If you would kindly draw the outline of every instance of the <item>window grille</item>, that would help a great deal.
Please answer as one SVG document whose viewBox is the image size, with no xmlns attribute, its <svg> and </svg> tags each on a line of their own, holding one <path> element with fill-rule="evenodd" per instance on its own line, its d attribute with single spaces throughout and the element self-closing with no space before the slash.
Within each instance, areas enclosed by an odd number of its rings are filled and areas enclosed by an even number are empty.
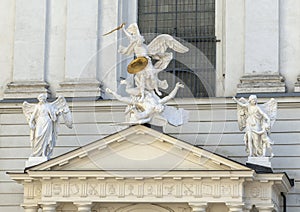
<svg viewBox="0 0 300 212">
<path fill-rule="evenodd" d="M 146 43 L 151 41 L 154 37 L 147 33 L 152 33 L 161 34 L 165 33 L 181 39 L 188 43 L 188 47 L 194 49 L 190 52 L 185 54 L 174 53 L 174 58 L 171 62 L 166 70 L 161 72 L 159 76 L 160 79 L 168 79 L 169 87 L 166 93 L 173 89 L 177 81 L 182 81 L 186 86 L 186 88 L 178 92 L 177 97 L 206 97 L 215 95 L 215 80 L 216 76 L 215 72 L 216 62 L 216 48 L 215 25 L 215 0 L 138 0 L 138 22 L 141 33 L 145 36 Z"/>
</svg>

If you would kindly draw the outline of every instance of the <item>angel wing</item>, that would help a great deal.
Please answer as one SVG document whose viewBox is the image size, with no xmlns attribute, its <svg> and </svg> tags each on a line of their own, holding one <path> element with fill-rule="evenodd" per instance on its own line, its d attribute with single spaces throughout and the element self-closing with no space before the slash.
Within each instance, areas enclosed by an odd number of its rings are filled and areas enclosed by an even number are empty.
<svg viewBox="0 0 300 212">
<path fill-rule="evenodd" d="M 189 49 L 185 46 L 183 45 L 171 36 L 167 34 L 161 34 L 151 41 L 151 42 L 147 47 L 149 56 L 159 61 L 154 64 L 156 69 L 165 69 L 173 57 L 173 54 L 165 51 L 169 48 L 170 48 L 175 51 L 180 53 L 184 53 L 188 51 Z"/>
<path fill-rule="evenodd" d="M 269 116 L 270 120 L 271 127 L 272 127 L 277 117 L 277 103 L 274 98 L 272 98 L 267 102 L 265 103 L 260 105 L 261 109 Z"/>
<path fill-rule="evenodd" d="M 72 120 L 72 115 L 70 110 L 64 97 L 60 96 L 54 102 L 50 103 L 54 108 L 54 112 L 55 111 L 57 115 L 62 115 L 64 119 L 66 127 L 72 128 L 73 121 Z"/>
<path fill-rule="evenodd" d="M 31 104 L 25 101 L 24 101 L 22 106 L 23 112 L 26 118 L 26 119 L 28 123 L 30 119 L 32 114 L 33 113 L 35 108 L 35 104 Z"/>
<path fill-rule="evenodd" d="M 237 105 L 237 114 L 239 127 L 240 131 L 244 130 L 246 126 L 246 121 L 248 117 L 248 108 L 246 107 L 240 106 L 238 103 Z M 243 97 L 238 100 L 238 101 L 244 104 L 247 103 L 247 100 Z"/>
</svg>

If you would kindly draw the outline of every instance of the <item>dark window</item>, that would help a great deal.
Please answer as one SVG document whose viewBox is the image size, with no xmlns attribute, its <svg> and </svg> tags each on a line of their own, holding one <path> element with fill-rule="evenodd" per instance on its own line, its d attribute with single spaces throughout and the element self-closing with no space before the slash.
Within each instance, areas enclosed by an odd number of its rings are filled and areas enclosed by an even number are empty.
<svg viewBox="0 0 300 212">
<path fill-rule="evenodd" d="M 169 87 L 165 94 L 174 88 L 176 81 L 182 81 L 187 87 L 178 93 L 177 97 L 203 97 L 215 95 L 215 77 L 216 55 L 215 19 L 215 0 L 138 0 L 138 22 L 141 33 L 145 36 L 146 42 L 150 42 L 154 36 L 146 33 L 154 33 L 161 34 L 166 33 L 178 38 L 182 39 L 191 51 L 185 54 L 174 54 L 174 58 L 171 62 L 166 70 L 160 73 L 159 78 L 168 80 Z"/>
</svg>

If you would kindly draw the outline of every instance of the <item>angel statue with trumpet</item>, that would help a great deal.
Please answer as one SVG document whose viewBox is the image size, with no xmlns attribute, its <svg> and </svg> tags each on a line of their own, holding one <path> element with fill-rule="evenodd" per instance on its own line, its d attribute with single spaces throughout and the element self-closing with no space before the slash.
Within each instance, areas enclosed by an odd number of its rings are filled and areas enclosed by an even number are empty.
<svg viewBox="0 0 300 212">
<path fill-rule="evenodd" d="M 187 111 L 164 105 L 166 102 L 175 97 L 178 89 L 185 87 L 181 83 L 177 83 L 173 91 L 167 96 L 163 98 L 159 98 L 162 94 L 159 89 L 168 89 L 168 84 L 166 80 L 161 80 L 158 78 L 158 74 L 165 69 L 173 58 L 173 54 L 165 51 L 169 48 L 180 53 L 184 53 L 190 50 L 168 34 L 160 34 L 147 45 L 144 42 L 144 38 L 140 33 L 138 25 L 135 23 L 129 25 L 127 29 L 124 28 L 125 24 L 124 22 L 123 24 L 105 35 L 109 34 L 116 30 L 123 29 L 123 30 L 129 41 L 128 47 L 120 46 L 118 52 L 128 56 L 135 56 L 135 59 L 132 60 L 127 67 L 128 74 L 134 74 L 134 83 L 130 83 L 130 79 L 123 80 L 120 84 L 126 84 L 126 91 L 131 97 L 123 97 L 108 88 L 106 90 L 107 93 L 112 94 L 115 98 L 128 104 L 126 111 L 126 115 L 128 115 L 129 124 L 135 124 L 152 123 L 154 118 L 161 119 L 160 123 L 165 123 L 166 120 L 171 125 L 178 126 L 184 124 L 187 120 Z"/>
<path fill-rule="evenodd" d="M 66 127 L 72 128 L 72 116 L 68 106 L 64 97 L 61 96 L 57 98 L 57 100 L 51 103 L 46 101 L 47 97 L 46 94 L 40 94 L 37 98 L 39 102 L 38 104 L 31 104 L 25 101 L 22 106 L 24 114 L 29 124 L 30 130 L 30 138 L 32 150 L 32 153 L 30 157 L 45 157 L 48 159 L 50 158 L 53 152 L 53 148 L 55 147 L 57 138 L 58 130 L 58 120 L 60 116 L 63 116 L 65 123 Z"/>
<path fill-rule="evenodd" d="M 270 158 L 274 157 L 273 156 L 271 146 L 274 142 L 270 138 L 271 128 L 275 121 L 277 114 L 277 102 L 272 98 L 267 102 L 263 104 L 257 104 L 257 99 L 256 95 L 250 95 L 248 101 L 242 97 L 238 101 L 234 96 L 233 99 L 237 104 L 237 111 L 239 128 L 242 132 L 242 130 L 246 129 L 246 132 L 244 136 L 244 141 L 246 146 L 246 150 L 249 157 L 267 157 L 267 150 L 270 149 Z"/>
</svg>

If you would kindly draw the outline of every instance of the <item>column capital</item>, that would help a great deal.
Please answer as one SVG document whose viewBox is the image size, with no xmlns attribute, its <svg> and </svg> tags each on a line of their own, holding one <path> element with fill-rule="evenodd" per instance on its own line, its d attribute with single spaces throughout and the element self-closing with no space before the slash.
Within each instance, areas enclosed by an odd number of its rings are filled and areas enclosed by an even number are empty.
<svg viewBox="0 0 300 212">
<path fill-rule="evenodd" d="M 45 202 L 41 204 L 41 205 L 43 212 L 55 212 L 56 210 L 57 205 L 56 202 Z"/>
<path fill-rule="evenodd" d="M 191 207 L 193 212 L 205 212 L 207 207 L 207 202 L 192 202 L 188 203 L 190 207 Z"/>
<path fill-rule="evenodd" d="M 244 203 L 232 203 L 228 202 L 230 203 L 226 203 L 227 208 L 228 206 L 229 212 L 242 212 L 244 208 Z"/>
<path fill-rule="evenodd" d="M 256 209 L 257 208 L 259 212 L 273 212 L 275 210 L 275 206 L 272 204 L 268 205 L 256 205 Z"/>
<path fill-rule="evenodd" d="M 24 208 L 24 212 L 37 212 L 39 208 L 38 204 L 24 204 L 20 205 Z"/>
<path fill-rule="evenodd" d="M 76 205 L 78 209 L 78 212 L 89 212 L 91 211 L 92 203 L 93 202 L 74 202 L 74 205 Z"/>
</svg>

